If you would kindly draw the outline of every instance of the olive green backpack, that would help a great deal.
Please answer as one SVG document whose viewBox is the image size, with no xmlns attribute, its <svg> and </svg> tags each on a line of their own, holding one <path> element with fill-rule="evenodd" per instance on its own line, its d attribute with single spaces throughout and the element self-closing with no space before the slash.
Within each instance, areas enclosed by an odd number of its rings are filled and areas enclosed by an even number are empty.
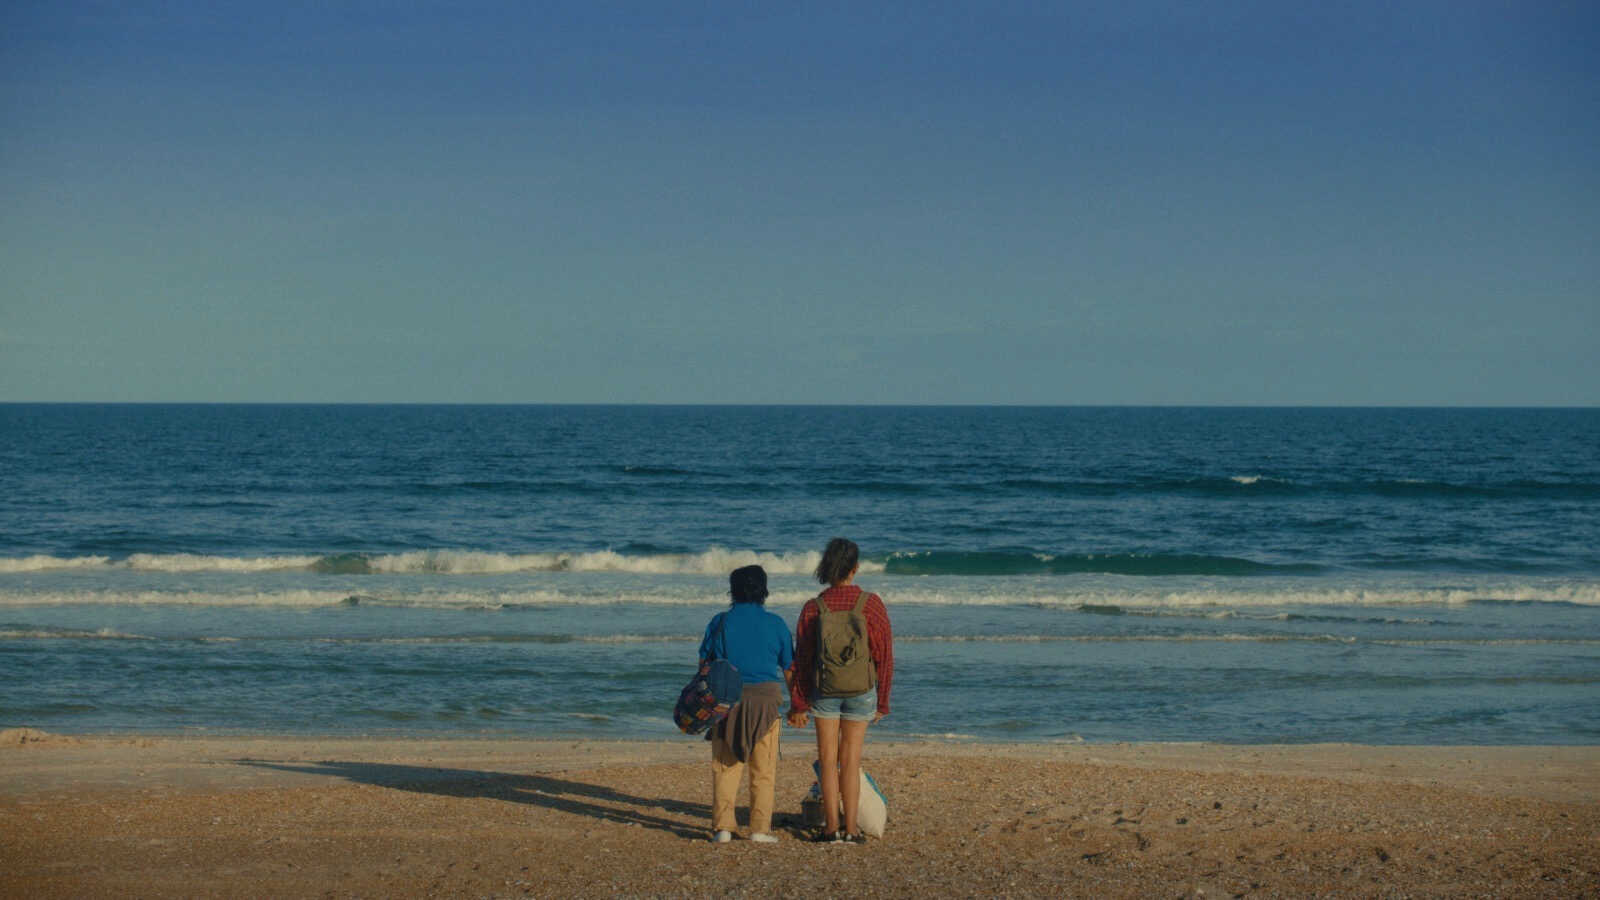
<svg viewBox="0 0 1600 900">
<path fill-rule="evenodd" d="M 830 610 L 820 594 L 816 599 L 819 614 L 817 684 L 819 697 L 853 697 L 867 692 L 876 686 L 876 673 L 869 649 L 867 621 L 864 611 L 868 592 L 861 590 L 852 609 L 837 611 Z"/>
</svg>

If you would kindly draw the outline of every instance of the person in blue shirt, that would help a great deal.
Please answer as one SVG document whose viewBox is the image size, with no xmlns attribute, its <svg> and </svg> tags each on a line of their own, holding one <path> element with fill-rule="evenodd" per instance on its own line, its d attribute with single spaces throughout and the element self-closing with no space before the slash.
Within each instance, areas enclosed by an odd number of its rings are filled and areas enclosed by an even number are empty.
<svg viewBox="0 0 1600 900">
<path fill-rule="evenodd" d="M 763 608 L 768 594 L 765 569 L 751 564 L 730 573 L 731 607 L 710 620 L 699 648 L 699 659 L 725 658 L 739 669 L 743 683 L 741 697 L 722 722 L 710 729 L 707 735 L 712 744 L 714 843 L 728 843 L 736 832 L 735 802 L 747 764 L 750 772 L 750 841 L 761 843 L 777 842 L 771 828 L 783 700 L 787 695 L 794 657 L 792 634 L 783 618 Z"/>
</svg>

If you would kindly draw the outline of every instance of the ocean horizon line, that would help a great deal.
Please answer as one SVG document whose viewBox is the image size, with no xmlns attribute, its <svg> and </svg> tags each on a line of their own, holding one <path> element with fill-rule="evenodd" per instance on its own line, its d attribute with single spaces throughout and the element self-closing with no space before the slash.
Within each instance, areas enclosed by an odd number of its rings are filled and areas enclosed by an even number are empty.
<svg viewBox="0 0 1600 900">
<path fill-rule="evenodd" d="M 307 401 L 285 400 L 113 400 L 0 400 L 0 407 L 141 407 L 188 408 L 205 407 L 318 408 L 430 408 L 453 409 L 491 408 L 656 409 L 931 409 L 1102 410 L 1265 410 L 1325 411 L 1330 410 L 1500 411 L 1600 411 L 1600 403 L 1582 405 L 1555 403 L 1503 404 L 1376 404 L 1352 403 L 1294 404 L 1264 403 L 1053 403 L 869 402 L 848 403 L 692 401 L 680 402 L 542 401 Z"/>
</svg>

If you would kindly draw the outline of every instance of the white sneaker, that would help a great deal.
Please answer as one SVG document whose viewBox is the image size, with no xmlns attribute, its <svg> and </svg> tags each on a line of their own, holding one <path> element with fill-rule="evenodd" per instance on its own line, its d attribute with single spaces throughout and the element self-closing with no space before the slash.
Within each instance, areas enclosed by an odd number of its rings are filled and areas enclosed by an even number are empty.
<svg viewBox="0 0 1600 900">
<path fill-rule="evenodd" d="M 732 841 L 732 835 L 730 831 L 724 830 L 720 830 L 711 838 L 712 842 L 720 844 L 724 843 L 728 843 Z"/>
<path fill-rule="evenodd" d="M 749 840 L 756 843 L 776 843 L 779 839 L 776 835 L 769 833 L 752 833 Z"/>
</svg>

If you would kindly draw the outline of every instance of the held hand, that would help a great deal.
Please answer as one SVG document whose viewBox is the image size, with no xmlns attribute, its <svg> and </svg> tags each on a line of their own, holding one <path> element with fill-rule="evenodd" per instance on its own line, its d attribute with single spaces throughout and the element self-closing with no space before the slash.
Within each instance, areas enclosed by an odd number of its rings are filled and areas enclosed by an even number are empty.
<svg viewBox="0 0 1600 900">
<path fill-rule="evenodd" d="M 787 716 L 787 722 L 789 726 L 797 728 L 803 728 L 808 724 L 809 714 L 805 711 L 790 711 Z"/>
<path fill-rule="evenodd" d="M 870 721 L 870 724 L 876 724 L 882 720 L 888 713 L 877 712 L 875 711 Z"/>
</svg>

